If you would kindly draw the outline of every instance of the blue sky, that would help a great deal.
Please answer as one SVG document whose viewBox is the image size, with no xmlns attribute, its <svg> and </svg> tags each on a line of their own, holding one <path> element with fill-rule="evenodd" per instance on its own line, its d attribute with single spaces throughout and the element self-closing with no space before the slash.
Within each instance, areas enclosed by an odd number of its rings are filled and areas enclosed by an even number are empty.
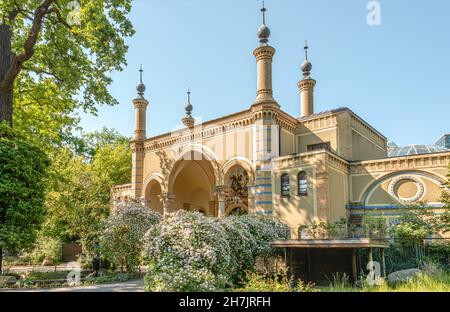
<svg viewBox="0 0 450 312">
<path fill-rule="evenodd" d="M 271 29 L 270 45 L 276 48 L 273 66 L 273 80 L 274 96 L 284 111 L 298 118 L 300 109 L 298 90 L 296 85 L 301 76 L 300 65 L 303 60 L 303 43 L 307 38 L 310 48 L 310 59 L 313 64 L 312 77 L 318 81 L 315 91 L 315 112 L 347 106 L 398 145 L 432 143 L 444 132 L 450 132 L 450 9 L 450 0 L 421 1 L 399 0 L 381 0 L 381 26 L 369 26 L 366 21 L 368 0 L 266 0 L 267 23 Z M 128 40 L 127 67 L 121 72 L 111 74 L 114 82 L 110 89 L 121 105 L 110 107 L 100 107 L 98 117 L 82 115 L 81 124 L 85 131 L 97 130 L 104 126 L 117 129 L 122 134 L 131 136 L 134 128 L 132 99 L 136 96 L 135 86 L 138 80 L 138 67 L 142 62 L 144 69 L 144 81 L 147 87 L 146 96 L 150 103 L 147 112 L 147 135 L 151 136 L 172 130 L 183 118 L 187 86 L 191 87 L 195 116 L 207 120 L 248 108 L 255 98 L 256 80 L 256 66 L 252 52 L 258 45 L 256 31 L 261 22 L 260 10 L 261 2 L 256 0 L 135 0 L 130 18 L 136 28 L 136 34 Z"/>
</svg>

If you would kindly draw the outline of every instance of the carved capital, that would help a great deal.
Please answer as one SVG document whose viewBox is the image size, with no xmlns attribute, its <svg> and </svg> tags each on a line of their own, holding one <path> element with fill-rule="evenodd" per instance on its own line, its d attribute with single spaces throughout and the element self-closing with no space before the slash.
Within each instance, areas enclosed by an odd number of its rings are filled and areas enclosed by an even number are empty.
<svg viewBox="0 0 450 312">
<path fill-rule="evenodd" d="M 312 79 L 304 79 L 300 81 L 299 81 L 297 85 L 301 92 L 302 91 L 306 91 L 313 90 L 316 84 L 316 80 Z"/>
<path fill-rule="evenodd" d="M 272 60 L 274 53 L 275 55 L 275 50 L 273 47 L 269 46 L 262 46 L 257 48 L 256 48 L 253 53 L 257 61 L 259 61 L 263 59 L 267 59 Z"/>
<path fill-rule="evenodd" d="M 137 98 L 133 100 L 133 104 L 136 109 L 140 109 L 142 108 L 146 109 L 148 105 L 148 101 L 144 99 L 140 98 Z"/>
</svg>

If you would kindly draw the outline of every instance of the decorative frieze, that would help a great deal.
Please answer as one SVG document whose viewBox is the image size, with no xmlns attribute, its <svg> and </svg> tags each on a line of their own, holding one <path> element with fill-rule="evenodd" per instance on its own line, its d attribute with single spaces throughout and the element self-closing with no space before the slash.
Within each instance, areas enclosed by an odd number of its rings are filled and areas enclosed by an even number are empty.
<svg viewBox="0 0 450 312">
<path fill-rule="evenodd" d="M 440 167 L 446 167 L 450 162 L 450 152 L 445 152 L 447 153 L 417 155 L 382 159 L 378 160 L 371 160 L 352 163 L 350 165 L 350 173 L 355 174 L 372 173 L 390 171 L 401 170 L 426 169 Z"/>
</svg>

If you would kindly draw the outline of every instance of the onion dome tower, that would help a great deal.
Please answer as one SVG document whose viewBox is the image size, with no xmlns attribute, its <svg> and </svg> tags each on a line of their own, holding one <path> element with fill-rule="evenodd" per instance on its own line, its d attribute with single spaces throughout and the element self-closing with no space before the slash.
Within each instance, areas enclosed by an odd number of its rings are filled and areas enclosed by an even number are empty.
<svg viewBox="0 0 450 312">
<path fill-rule="evenodd" d="M 302 118 L 314 114 L 314 88 L 316 84 L 316 81 L 310 77 L 311 72 L 312 68 L 312 64 L 308 58 L 308 50 L 309 48 L 305 40 L 304 52 L 305 50 L 305 59 L 301 66 L 301 68 L 303 75 L 303 79 L 299 81 L 297 85 L 299 89 L 301 101 L 300 106 L 300 110 L 301 112 L 300 117 Z"/>
<path fill-rule="evenodd" d="M 193 127 L 195 123 L 195 119 L 192 116 L 193 107 L 190 101 L 190 97 L 191 93 L 189 88 L 187 94 L 187 103 L 185 107 L 186 116 L 183 119 L 182 117 L 182 121 L 185 126 L 189 128 Z"/>
</svg>

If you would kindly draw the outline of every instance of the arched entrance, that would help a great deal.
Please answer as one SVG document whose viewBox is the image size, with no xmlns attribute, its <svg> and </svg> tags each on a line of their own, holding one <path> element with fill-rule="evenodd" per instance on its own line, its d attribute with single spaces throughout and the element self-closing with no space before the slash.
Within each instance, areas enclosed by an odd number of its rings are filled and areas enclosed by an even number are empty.
<svg viewBox="0 0 450 312">
<path fill-rule="evenodd" d="M 170 211 L 174 212 L 180 209 L 184 209 L 190 211 L 198 211 L 208 215 L 216 215 L 214 190 L 215 182 L 215 177 L 214 168 L 211 161 L 205 159 L 197 160 L 188 160 L 182 159 L 177 162 L 171 173 L 171 177 L 169 181 L 169 192 L 174 195 L 174 199 L 170 206 Z M 199 157 L 195 157 L 194 159 L 199 159 Z"/>
<path fill-rule="evenodd" d="M 148 184 L 145 190 L 145 198 L 146 206 L 150 208 L 152 210 L 160 213 L 163 214 L 163 204 L 162 204 L 160 196 L 161 196 L 162 192 L 161 184 L 157 181 L 155 180 L 151 180 Z"/>
</svg>

